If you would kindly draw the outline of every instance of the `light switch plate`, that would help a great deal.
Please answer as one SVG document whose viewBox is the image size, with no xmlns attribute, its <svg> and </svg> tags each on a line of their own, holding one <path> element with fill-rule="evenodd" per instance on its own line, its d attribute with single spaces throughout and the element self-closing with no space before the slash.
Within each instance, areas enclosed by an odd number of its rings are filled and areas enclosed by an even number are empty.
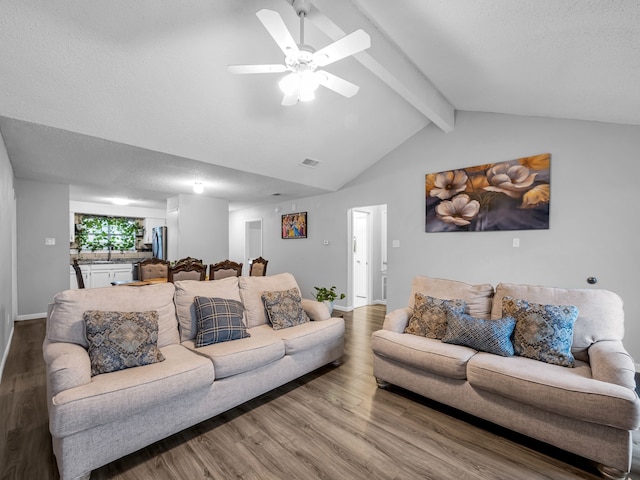
<svg viewBox="0 0 640 480">
<path fill-rule="evenodd" d="M 46 238 L 45 239 L 45 245 L 47 246 L 51 246 L 55 245 L 55 243 L 56 239 L 54 238 L 48 237 Z"/>
</svg>

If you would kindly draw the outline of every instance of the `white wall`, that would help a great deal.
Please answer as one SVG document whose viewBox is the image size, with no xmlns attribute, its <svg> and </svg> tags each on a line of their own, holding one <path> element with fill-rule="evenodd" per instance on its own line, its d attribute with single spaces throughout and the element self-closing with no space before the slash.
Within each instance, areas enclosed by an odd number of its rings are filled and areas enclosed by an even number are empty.
<svg viewBox="0 0 640 480">
<path fill-rule="evenodd" d="M 171 209 L 167 214 L 168 260 L 174 261 L 188 256 L 200 259 L 207 265 L 226 259 L 229 253 L 229 226 L 228 222 L 229 208 L 228 201 L 204 196 L 182 194 L 176 197 L 169 198 L 168 205 Z"/>
<path fill-rule="evenodd" d="M 309 238 L 305 240 L 281 240 L 279 228 L 280 214 L 291 212 L 291 204 L 277 204 L 230 213 L 230 256 L 242 255 L 245 219 L 264 218 L 263 256 L 269 260 L 269 274 L 290 271 L 296 276 L 304 296 L 308 297 L 314 285 L 338 285 L 338 290 L 347 291 L 347 210 L 356 206 L 388 204 L 388 311 L 406 305 L 414 275 L 450 278 L 475 283 L 513 282 L 573 288 L 601 288 L 617 292 L 625 302 L 626 324 L 625 344 L 638 365 L 640 357 L 640 281 L 637 273 L 640 262 L 635 211 L 640 173 L 640 127 L 589 122 L 466 112 L 458 112 L 455 131 L 447 134 L 430 125 L 403 144 L 338 192 L 296 200 L 295 211 L 309 211 Z M 546 152 L 551 153 L 551 208 L 549 230 L 506 232 L 424 233 L 425 203 L 425 174 L 455 168 L 508 160 Z M 598 278 L 598 284 L 592 287 L 585 282 L 590 275 Z M 520 249 L 511 247 L 514 236 L 520 239 Z M 392 248 L 391 240 L 400 240 L 400 248 Z M 323 246 L 322 239 L 330 240 L 330 246 Z"/>
<path fill-rule="evenodd" d="M 16 206 L 14 186 L 14 175 L 1 133 L 0 134 L 0 382 L 8 353 L 15 319 L 17 315 L 16 257 Z"/>
<path fill-rule="evenodd" d="M 166 214 L 166 209 L 156 209 L 143 207 L 139 207 L 134 205 L 121 205 L 87 202 L 69 201 L 69 212 L 109 216 L 116 216 L 136 218 L 165 218 Z"/>
<path fill-rule="evenodd" d="M 17 200 L 17 215 L 18 313 L 19 319 L 38 318 L 45 316 L 48 304 L 56 293 L 69 288 L 69 185 L 46 183 L 17 179 L 15 185 Z M 45 238 L 55 238 L 55 245 L 45 245 Z"/>
</svg>

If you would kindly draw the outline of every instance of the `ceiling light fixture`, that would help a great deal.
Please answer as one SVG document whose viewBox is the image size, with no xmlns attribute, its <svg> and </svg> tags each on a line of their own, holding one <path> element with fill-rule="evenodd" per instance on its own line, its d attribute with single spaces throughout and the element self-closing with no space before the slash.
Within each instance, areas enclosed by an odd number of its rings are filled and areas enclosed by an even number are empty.
<svg viewBox="0 0 640 480">
<path fill-rule="evenodd" d="M 123 206 L 129 205 L 132 202 L 127 198 L 113 198 L 111 201 L 114 205 Z"/>
<path fill-rule="evenodd" d="M 200 182 L 195 182 L 193 186 L 193 190 L 196 194 L 200 194 L 204 192 L 204 187 L 202 183 Z"/>
</svg>

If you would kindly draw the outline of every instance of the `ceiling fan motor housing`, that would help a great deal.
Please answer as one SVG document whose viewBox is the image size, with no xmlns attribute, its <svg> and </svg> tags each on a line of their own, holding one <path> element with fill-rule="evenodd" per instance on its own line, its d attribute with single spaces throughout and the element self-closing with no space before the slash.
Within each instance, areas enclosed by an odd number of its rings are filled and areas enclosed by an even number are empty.
<svg viewBox="0 0 640 480">
<path fill-rule="evenodd" d="M 293 7 L 296 12 L 297 16 L 302 16 L 300 15 L 308 16 L 309 13 L 311 9 L 311 1 L 309 0 L 294 0 L 293 3 Z"/>
</svg>

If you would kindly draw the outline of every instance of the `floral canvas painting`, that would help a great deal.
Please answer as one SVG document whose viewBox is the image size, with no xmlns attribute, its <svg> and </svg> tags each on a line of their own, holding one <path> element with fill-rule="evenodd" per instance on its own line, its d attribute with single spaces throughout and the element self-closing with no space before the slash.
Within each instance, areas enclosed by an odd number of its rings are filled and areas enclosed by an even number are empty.
<svg viewBox="0 0 640 480">
<path fill-rule="evenodd" d="M 502 162 L 482 165 L 429 174 L 426 175 L 426 232 L 473 231 L 524 230 L 533 229 L 549 229 L 550 188 L 550 153 Z"/>
</svg>

